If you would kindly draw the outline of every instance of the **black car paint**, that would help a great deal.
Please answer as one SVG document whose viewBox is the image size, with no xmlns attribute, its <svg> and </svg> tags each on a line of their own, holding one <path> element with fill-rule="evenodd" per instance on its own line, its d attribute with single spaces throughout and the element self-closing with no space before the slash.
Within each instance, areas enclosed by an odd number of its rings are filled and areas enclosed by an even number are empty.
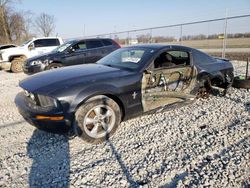
<svg viewBox="0 0 250 188">
<path fill-rule="evenodd" d="M 60 52 L 52 51 L 52 52 L 40 55 L 27 59 L 23 66 L 24 73 L 29 74 L 33 74 L 47 69 L 50 64 L 54 63 L 58 63 L 64 66 L 78 65 L 81 64 L 94 63 L 103 57 L 120 47 L 117 43 L 110 39 L 86 39 L 82 40 L 74 40 L 71 45 L 67 47 L 64 51 Z M 95 48 L 72 51 L 72 46 L 76 45 L 76 44 L 81 42 L 85 42 L 87 47 L 89 43 L 96 40 L 100 41 L 105 40 L 109 40 L 112 45 Z M 47 60 L 50 62 L 46 64 L 44 63 L 36 65 L 31 65 L 31 62 L 39 60 L 43 62 L 43 61 Z"/>
<path fill-rule="evenodd" d="M 58 70 L 53 70 L 45 72 L 40 73 L 26 79 L 20 82 L 20 86 L 24 89 L 32 93 L 33 93 L 51 96 L 60 100 L 66 100 L 65 96 L 72 96 L 69 98 L 71 99 L 67 98 L 68 103 L 70 104 L 70 108 L 65 110 L 70 113 L 74 112 L 79 104 L 92 96 L 105 93 L 105 94 L 116 95 L 121 101 L 123 105 L 129 109 L 131 100 L 127 97 L 131 91 L 136 91 L 138 94 L 140 91 L 140 85 L 141 75 L 134 72 L 129 71 L 97 64 L 87 64 L 85 65 L 79 65 L 65 68 L 64 71 Z M 140 103 L 139 99 L 136 103 Z M 125 107 L 126 112 L 129 111 Z M 46 75 L 46 80 L 44 76 L 44 75 Z M 112 80 L 112 83 L 109 81 Z M 121 88 L 120 86 L 124 86 Z"/>
<path fill-rule="evenodd" d="M 25 119 L 30 119 L 29 122 L 33 122 L 32 124 L 40 129 L 47 130 L 54 133 L 57 125 L 59 129 L 65 130 L 69 127 L 67 122 L 72 122 L 74 117 L 74 113 L 79 105 L 91 97 L 100 94 L 107 94 L 118 97 L 117 98 L 123 106 L 124 114 L 132 114 L 135 116 L 142 111 L 142 108 L 139 95 L 136 100 L 132 102 L 130 97 L 126 97 L 133 91 L 137 90 L 138 95 L 140 92 L 138 87 L 140 84 L 141 77 L 137 73 L 110 67 L 96 64 L 89 64 L 85 66 L 83 65 L 74 66 L 66 68 L 62 73 L 60 70 L 52 70 L 47 72 L 43 72 L 28 78 L 20 83 L 20 87 L 33 93 L 51 96 L 59 100 L 62 107 L 61 114 L 65 117 L 65 121 L 54 123 L 50 128 L 45 121 L 45 126 L 41 126 L 41 122 L 33 118 L 37 112 L 32 109 L 30 109 L 22 102 L 24 97 L 25 96 L 17 96 L 16 100 L 17 106 L 22 106 L 23 110 L 19 110 L 24 117 L 29 116 Z M 55 114 L 53 110 L 48 112 L 40 112 L 39 115 Z M 49 80 L 54 82 L 48 85 L 47 84 Z M 100 83 L 92 85 L 91 83 L 100 81 L 98 82 Z M 61 123 L 65 125 L 61 126 L 56 124 Z M 124 88 L 120 88 L 120 84 L 124 86 Z M 110 80 L 114 80 L 111 85 Z M 46 73 L 46 79 L 43 78 Z M 79 75 L 85 75 L 80 78 Z M 73 80 L 75 84 L 71 84 Z M 98 91 L 95 89 L 98 88 Z"/>
<path fill-rule="evenodd" d="M 149 66 L 153 60 L 162 50 L 171 49 L 171 50 L 180 49 L 193 53 L 194 49 L 186 47 L 178 46 L 148 45 L 143 45 L 135 48 L 150 48 L 153 52 L 151 58 L 147 59 L 136 71 L 132 71 L 96 64 L 91 64 L 81 65 L 43 72 L 30 77 L 20 82 L 20 87 L 33 93 L 47 95 L 60 101 L 61 107 L 61 112 L 65 117 L 65 121 L 72 123 L 74 120 L 74 113 L 78 107 L 92 97 L 98 95 L 105 95 L 111 97 L 120 105 L 123 112 L 123 120 L 129 119 L 137 116 L 143 113 L 143 110 L 141 100 L 141 81 L 143 73 Z M 211 65 L 203 65 L 202 63 L 196 62 L 194 57 L 192 56 L 194 65 L 198 68 L 200 74 L 205 71 L 212 78 L 221 76 L 221 72 L 217 68 L 222 68 L 228 70 L 232 70 L 232 64 L 226 61 L 220 60 L 215 60 Z M 37 124 L 33 117 L 36 114 L 50 114 L 51 112 L 35 112 L 30 108 L 25 107 L 26 104 L 22 103 L 23 97 L 17 96 L 15 101 L 22 115 L 26 114 L 26 117 L 34 123 L 37 126 L 42 129 L 41 124 Z M 133 92 L 136 92 L 137 96 L 134 100 L 132 97 Z M 53 121 L 51 127 L 57 126 Z M 68 128 L 68 123 L 64 122 Z M 59 130 L 63 126 L 58 126 Z"/>
</svg>

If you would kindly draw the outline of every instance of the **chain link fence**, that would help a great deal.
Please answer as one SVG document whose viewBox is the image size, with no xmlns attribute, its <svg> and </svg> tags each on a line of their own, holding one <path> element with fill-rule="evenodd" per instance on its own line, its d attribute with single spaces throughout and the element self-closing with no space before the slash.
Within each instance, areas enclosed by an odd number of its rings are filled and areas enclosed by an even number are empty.
<svg viewBox="0 0 250 188">
<path fill-rule="evenodd" d="M 115 40 L 123 46 L 147 43 L 153 43 L 172 44 L 183 45 L 200 49 L 210 54 L 220 56 L 224 58 L 235 53 L 235 54 L 244 53 L 246 57 L 250 55 L 250 14 L 248 15 L 243 15 L 227 17 L 215 19 L 170 25 L 140 29 L 128 30 L 129 31 L 114 32 L 95 35 L 87 36 L 84 38 L 99 38 L 103 37 L 107 38 L 111 38 Z"/>
</svg>

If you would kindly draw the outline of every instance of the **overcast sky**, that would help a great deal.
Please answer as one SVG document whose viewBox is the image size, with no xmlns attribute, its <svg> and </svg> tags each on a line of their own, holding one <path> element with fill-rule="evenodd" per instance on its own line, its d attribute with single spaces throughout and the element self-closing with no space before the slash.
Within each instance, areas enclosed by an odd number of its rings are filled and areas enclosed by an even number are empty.
<svg viewBox="0 0 250 188">
<path fill-rule="evenodd" d="M 44 0 L 40 1 L 32 0 L 21 0 L 20 3 L 15 4 L 16 9 L 25 11 L 29 10 L 34 13 L 34 15 L 44 12 L 55 16 L 56 20 L 56 28 L 55 33 L 65 38 L 70 38 L 86 36 L 112 32 L 151 27 L 189 22 L 207 19 L 225 17 L 226 13 L 226 9 L 228 9 L 228 16 L 232 16 L 246 14 L 250 14 L 250 0 L 177 0 L 70 0 Z M 201 25 L 183 28 L 183 32 L 187 34 L 192 33 L 196 34 L 205 32 L 207 34 L 219 32 L 223 30 L 223 22 L 218 23 Z M 250 32 L 250 18 L 229 22 L 229 31 L 234 32 L 242 31 L 245 32 Z M 179 28 L 172 28 L 161 32 L 170 32 L 174 33 L 179 32 Z"/>
</svg>

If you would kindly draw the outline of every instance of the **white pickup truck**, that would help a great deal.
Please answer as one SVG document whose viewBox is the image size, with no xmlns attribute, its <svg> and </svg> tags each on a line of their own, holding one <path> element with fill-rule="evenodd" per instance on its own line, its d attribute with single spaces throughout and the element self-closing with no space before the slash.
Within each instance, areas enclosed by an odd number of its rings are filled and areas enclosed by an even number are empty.
<svg viewBox="0 0 250 188">
<path fill-rule="evenodd" d="M 9 70 L 13 72 L 21 72 L 23 63 L 26 59 L 34 56 L 49 52 L 56 48 L 58 46 L 62 44 L 63 44 L 63 40 L 59 37 L 45 37 L 41 38 L 34 38 L 31 40 L 24 42 L 21 46 L 0 50 L 0 69 Z"/>
</svg>

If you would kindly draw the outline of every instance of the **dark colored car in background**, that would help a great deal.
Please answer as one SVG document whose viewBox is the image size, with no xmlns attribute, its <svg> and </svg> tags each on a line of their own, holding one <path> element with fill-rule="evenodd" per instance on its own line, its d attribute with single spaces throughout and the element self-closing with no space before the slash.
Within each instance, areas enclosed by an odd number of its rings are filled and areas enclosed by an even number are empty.
<svg viewBox="0 0 250 188">
<path fill-rule="evenodd" d="M 18 47 L 14 44 L 3 44 L 5 45 L 0 45 L 0 50 L 6 49 L 9 48 Z"/>
<path fill-rule="evenodd" d="M 32 76 L 20 82 L 20 87 L 25 90 L 17 95 L 15 101 L 21 115 L 29 122 L 40 129 L 53 132 L 66 131 L 73 127 L 77 134 L 85 141 L 95 143 L 103 141 L 113 134 L 117 128 L 120 122 L 146 113 L 160 111 L 170 107 L 175 107 L 193 102 L 196 98 L 198 93 L 209 83 L 225 89 L 231 86 L 233 79 L 233 66 L 228 60 L 220 59 L 216 59 L 202 52 L 195 49 L 182 46 L 158 45 L 143 45 L 122 48 L 117 50 L 93 64 L 75 66 L 43 72 Z"/>
<path fill-rule="evenodd" d="M 92 39 L 72 40 L 65 43 L 61 45 L 51 52 L 49 53 L 27 59 L 23 66 L 24 73 L 28 74 L 32 74 L 45 70 L 47 70 L 67 66 L 83 64 L 94 63 L 103 57 L 107 55 L 120 47 L 121 46 L 112 39 L 102 38 Z"/>
</svg>

